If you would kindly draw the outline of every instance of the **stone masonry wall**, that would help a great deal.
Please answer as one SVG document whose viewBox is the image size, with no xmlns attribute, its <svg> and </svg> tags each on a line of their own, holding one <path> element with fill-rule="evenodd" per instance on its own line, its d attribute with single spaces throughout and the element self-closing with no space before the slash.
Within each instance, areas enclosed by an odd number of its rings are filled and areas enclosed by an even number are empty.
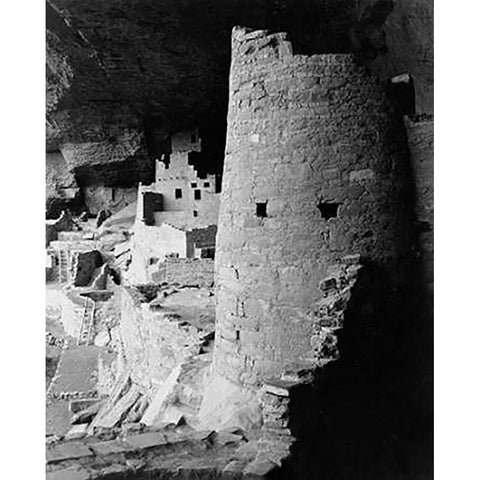
<svg viewBox="0 0 480 480">
<path fill-rule="evenodd" d="M 167 224 L 156 226 L 147 226 L 139 220 L 139 213 L 137 210 L 137 216 L 134 228 L 134 232 L 132 248 L 132 261 L 129 268 L 128 276 L 131 283 L 146 283 L 150 280 L 149 275 L 152 271 L 149 267 L 152 263 L 154 272 L 158 268 L 151 262 L 160 262 L 164 260 L 166 255 L 174 253 L 181 257 L 186 258 L 186 232 Z"/>
<path fill-rule="evenodd" d="M 433 243 L 434 237 L 433 232 L 434 214 L 433 216 L 434 202 L 433 169 L 433 161 L 434 123 L 432 117 L 427 117 L 413 118 L 406 117 L 405 122 L 410 150 L 412 167 L 416 192 L 416 202 L 415 207 L 417 230 L 421 252 L 424 279 L 423 279 L 425 287 L 430 291 L 433 291 L 433 251 L 434 247 Z"/>
<path fill-rule="evenodd" d="M 120 322 L 120 329 L 126 366 L 130 371 L 132 381 L 147 390 L 164 382 L 174 368 L 181 364 L 183 360 L 194 353 L 198 353 L 201 342 L 199 330 L 189 325 L 181 325 L 175 315 L 169 315 L 168 311 L 160 312 L 151 311 L 141 295 L 135 288 L 122 288 L 115 294 L 120 296 L 121 313 Z"/>
<path fill-rule="evenodd" d="M 169 258 L 160 264 L 157 272 L 152 274 L 152 280 L 156 283 L 166 282 L 171 284 L 176 283 L 183 285 L 197 285 L 200 287 L 212 287 L 214 280 L 214 261 L 211 259 L 183 259 Z"/>
<path fill-rule="evenodd" d="M 200 249 L 206 247 L 215 247 L 217 229 L 217 225 L 211 225 L 207 227 L 199 229 L 198 228 L 187 232 L 186 238 L 187 242 L 187 257 L 191 258 L 195 256 L 195 249 Z"/>
<path fill-rule="evenodd" d="M 188 163 L 188 152 L 172 153 L 168 167 L 161 161 L 157 159 L 156 166 L 156 191 L 163 194 L 164 200 L 164 207 L 165 211 L 178 211 L 185 212 L 189 219 L 197 219 L 205 225 L 216 224 L 218 216 L 219 202 L 219 196 L 216 192 L 216 179 L 215 175 L 208 175 L 203 179 L 199 178 L 196 171 L 193 166 Z M 179 189 L 181 192 L 181 197 L 177 198 L 180 194 Z"/>
<path fill-rule="evenodd" d="M 384 280 L 394 291 L 404 280 L 405 253 L 411 251 L 409 228 L 406 170 L 408 159 L 403 126 L 394 120 L 383 86 L 355 61 L 352 55 L 295 55 L 285 33 L 272 34 L 235 27 L 233 31 L 227 140 L 216 255 L 217 319 L 213 374 L 238 386 L 258 386 L 264 378 L 280 374 L 289 364 L 313 355 L 312 337 L 315 333 L 315 320 L 310 311 L 321 295 L 320 284 L 328 276 L 328 268 L 344 255 L 358 254 L 384 271 Z"/>
</svg>

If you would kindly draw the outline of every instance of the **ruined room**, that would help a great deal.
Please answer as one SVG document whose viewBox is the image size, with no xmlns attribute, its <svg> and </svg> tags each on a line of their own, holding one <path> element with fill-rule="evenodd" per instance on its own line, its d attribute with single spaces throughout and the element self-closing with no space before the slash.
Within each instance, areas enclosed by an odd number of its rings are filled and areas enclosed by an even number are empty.
<svg viewBox="0 0 480 480">
<path fill-rule="evenodd" d="M 427 480 L 433 474 L 433 0 L 46 0 L 46 194 L 45 198 L 46 358 L 46 476 L 47 480 L 148 479 Z"/>
</svg>

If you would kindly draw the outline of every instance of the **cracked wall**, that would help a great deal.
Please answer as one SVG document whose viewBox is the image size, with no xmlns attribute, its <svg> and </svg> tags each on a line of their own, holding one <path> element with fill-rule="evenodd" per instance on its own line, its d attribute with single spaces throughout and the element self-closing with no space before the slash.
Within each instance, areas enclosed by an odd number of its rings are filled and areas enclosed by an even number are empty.
<svg viewBox="0 0 480 480">
<path fill-rule="evenodd" d="M 263 379 L 280 374 L 294 363 L 314 357 L 315 320 L 311 310 L 321 295 L 320 287 L 331 266 L 347 255 L 357 254 L 378 265 L 400 285 L 404 279 L 405 255 L 411 248 L 407 167 L 408 157 L 403 124 L 393 113 L 382 84 L 347 54 L 294 56 L 286 34 L 235 28 L 233 32 L 227 139 L 216 254 L 217 324 L 212 378 L 243 391 L 260 386 Z M 205 402 L 211 413 L 222 399 L 207 394 Z"/>
</svg>

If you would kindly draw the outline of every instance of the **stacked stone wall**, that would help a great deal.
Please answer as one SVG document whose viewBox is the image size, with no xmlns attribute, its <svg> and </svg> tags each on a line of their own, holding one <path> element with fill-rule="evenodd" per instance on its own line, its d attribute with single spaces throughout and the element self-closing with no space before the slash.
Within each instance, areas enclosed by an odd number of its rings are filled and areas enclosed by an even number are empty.
<svg viewBox="0 0 480 480">
<path fill-rule="evenodd" d="M 167 259 L 159 265 L 158 271 L 152 274 L 152 278 L 153 282 L 158 283 L 166 282 L 171 284 L 176 283 L 180 285 L 195 285 L 201 287 L 212 287 L 214 280 L 214 261 L 211 259 L 173 259 Z"/>
<path fill-rule="evenodd" d="M 190 221 L 200 221 L 205 225 L 214 224 L 217 222 L 219 205 L 219 196 L 216 187 L 216 179 L 215 175 L 206 175 L 203 179 L 199 177 L 197 172 L 193 166 L 188 163 L 188 152 L 172 153 L 168 167 L 161 160 L 157 160 L 156 165 L 156 191 L 160 193 L 164 196 L 164 211 L 178 211 L 185 212 Z M 181 190 L 181 194 L 177 195 L 177 190 Z M 196 198 L 197 194 L 201 198 Z"/>
<path fill-rule="evenodd" d="M 141 294 L 134 288 L 122 288 L 115 294 L 120 296 L 121 313 L 120 322 L 120 330 L 123 348 L 123 354 L 126 366 L 129 370 L 132 381 L 147 390 L 164 382 L 174 368 L 181 364 L 184 359 L 198 352 L 202 341 L 199 330 L 189 325 L 181 325 L 177 318 L 166 312 L 152 312 Z"/>
<path fill-rule="evenodd" d="M 415 188 L 416 198 L 415 208 L 417 231 L 419 239 L 420 253 L 422 258 L 423 280 L 425 286 L 431 293 L 433 289 L 434 235 L 433 236 L 434 218 L 433 212 L 434 208 L 433 163 L 434 122 L 432 117 L 410 118 L 406 116 L 405 123 L 408 137 Z"/>
<path fill-rule="evenodd" d="M 151 262 L 162 262 L 168 254 L 176 254 L 180 257 L 186 258 L 186 232 L 167 224 L 156 226 L 146 226 L 143 222 L 139 221 L 139 213 L 137 209 L 137 219 L 135 223 L 132 250 L 132 261 L 130 265 L 128 273 L 129 281 L 134 284 L 150 282 L 150 274 L 158 268 L 156 263 Z"/>
<path fill-rule="evenodd" d="M 329 267 L 345 255 L 358 254 L 383 271 L 381 280 L 392 292 L 403 284 L 411 244 L 407 172 L 408 158 L 403 126 L 393 115 L 383 86 L 349 55 L 294 55 L 285 33 L 274 34 L 237 28 L 233 31 L 227 140 L 216 255 L 217 313 L 213 374 L 241 386 L 258 385 L 265 377 L 279 374 L 291 363 L 313 355 L 312 337 L 315 333 L 315 319 L 310 309 L 321 296 L 320 283 L 327 277 Z"/>
<path fill-rule="evenodd" d="M 211 225 L 207 227 L 199 229 L 198 228 L 187 232 L 186 238 L 187 240 L 187 257 L 191 258 L 195 256 L 195 249 L 205 247 L 215 247 L 217 229 L 217 225 Z"/>
</svg>

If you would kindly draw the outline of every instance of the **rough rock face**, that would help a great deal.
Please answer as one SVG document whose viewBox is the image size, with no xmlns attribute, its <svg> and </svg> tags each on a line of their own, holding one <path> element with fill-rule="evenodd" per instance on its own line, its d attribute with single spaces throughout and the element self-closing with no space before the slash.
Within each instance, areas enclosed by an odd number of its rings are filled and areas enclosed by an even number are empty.
<svg viewBox="0 0 480 480">
<path fill-rule="evenodd" d="M 228 71 L 230 59 L 230 33 L 233 26 L 240 24 L 255 28 L 288 31 L 298 51 L 305 54 L 356 52 L 383 78 L 409 72 L 415 81 L 417 113 L 432 113 L 432 20 L 433 2 L 420 0 L 237 0 L 226 2 L 220 0 L 104 1 L 47 0 L 47 150 L 61 150 L 82 187 L 107 178 L 113 186 L 122 184 L 127 178 L 134 183 L 153 175 L 149 157 L 161 153 L 167 134 L 184 128 L 208 125 L 205 143 L 211 147 L 210 170 L 221 168 L 228 94 Z M 93 168 L 81 171 L 87 165 Z"/>
</svg>

